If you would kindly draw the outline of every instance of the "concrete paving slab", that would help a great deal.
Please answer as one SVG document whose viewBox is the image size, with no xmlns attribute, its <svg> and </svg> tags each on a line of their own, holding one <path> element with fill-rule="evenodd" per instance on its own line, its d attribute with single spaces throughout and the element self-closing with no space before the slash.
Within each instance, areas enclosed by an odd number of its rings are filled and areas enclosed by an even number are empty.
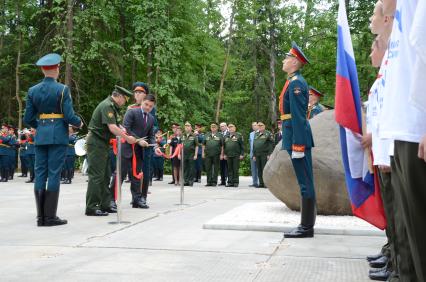
<svg viewBox="0 0 426 282">
<path fill-rule="evenodd" d="M 155 182 L 149 197 L 150 210 L 132 209 L 129 204 L 130 196 L 128 184 L 123 187 L 123 218 L 132 222 L 128 225 L 109 225 L 109 221 L 115 220 L 115 216 L 99 218 L 84 216 L 86 178 L 77 173 L 73 185 L 62 185 L 58 215 L 69 220 L 69 224 L 64 226 L 40 228 L 35 226 L 35 206 L 31 184 L 23 184 L 24 180 L 19 178 L 10 183 L 0 183 L 0 190 L 3 194 L 0 203 L 0 281 L 234 281 L 366 281 L 368 269 L 364 256 L 378 251 L 383 243 L 384 237 L 358 236 L 317 236 L 312 239 L 284 240 L 279 232 L 216 230 L 202 229 L 203 224 L 211 219 L 228 212 L 247 203 L 274 202 L 274 197 L 265 189 L 249 189 L 250 178 L 242 176 L 240 188 L 230 188 L 221 187 L 205 188 L 201 183 L 185 190 L 185 202 L 189 205 L 179 206 L 179 187 L 167 185 L 170 177 L 166 176 L 164 183 Z"/>
<path fill-rule="evenodd" d="M 203 225 L 204 229 L 232 230 L 269 231 L 286 232 L 295 228 L 300 222 L 300 212 L 293 211 L 286 207 L 284 203 L 276 202 L 262 202 L 246 203 L 210 220 Z M 373 236 L 385 236 L 384 231 L 378 229 L 358 218 L 353 216 L 326 216 L 318 215 L 316 219 L 315 234 L 340 235 Z"/>
</svg>

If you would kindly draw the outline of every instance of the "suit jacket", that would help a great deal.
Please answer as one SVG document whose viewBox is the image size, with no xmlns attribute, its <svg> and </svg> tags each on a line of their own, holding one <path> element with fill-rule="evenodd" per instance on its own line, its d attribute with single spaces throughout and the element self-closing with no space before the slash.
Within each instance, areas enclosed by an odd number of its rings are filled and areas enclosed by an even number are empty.
<svg viewBox="0 0 426 282">
<path fill-rule="evenodd" d="M 147 113 L 146 120 L 146 124 L 144 124 L 143 117 L 143 113 L 141 108 L 131 108 L 133 109 L 128 109 L 124 117 L 123 124 L 128 134 L 137 138 L 147 137 L 146 141 L 150 144 L 155 144 L 154 127 L 154 117 L 149 113 Z M 125 158 L 131 158 L 133 153 L 131 144 L 124 143 L 122 147 L 122 156 Z M 135 144 L 135 152 L 136 156 L 142 158 L 143 154 L 143 148 L 137 144 Z"/>
</svg>

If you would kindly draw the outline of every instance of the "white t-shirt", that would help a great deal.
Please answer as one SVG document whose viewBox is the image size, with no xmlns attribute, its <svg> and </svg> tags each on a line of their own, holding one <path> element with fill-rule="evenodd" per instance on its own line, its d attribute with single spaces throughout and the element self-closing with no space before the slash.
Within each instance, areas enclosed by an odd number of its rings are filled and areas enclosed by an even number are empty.
<svg viewBox="0 0 426 282">
<path fill-rule="evenodd" d="M 416 57 L 415 53 L 409 43 L 409 35 L 417 3 L 417 0 L 409 1 L 397 1 L 397 7 L 388 49 L 388 65 L 385 78 L 386 82 L 384 90 L 384 100 L 383 109 L 381 114 L 379 132 L 380 138 L 398 140 L 418 143 L 423 135 L 426 131 L 426 125 L 425 114 L 415 107 L 409 102 L 412 74 Z"/>
<path fill-rule="evenodd" d="M 390 161 L 389 152 L 391 148 L 391 144 L 393 143 L 393 139 L 383 139 L 379 137 L 380 120 L 381 114 L 383 107 L 384 92 L 385 78 L 387 63 L 386 57 L 388 56 L 386 52 L 378 75 L 378 76 L 371 89 L 369 94 L 367 112 L 367 132 L 372 133 L 372 149 L 374 160 L 374 165 L 383 165 L 390 166 Z"/>
</svg>

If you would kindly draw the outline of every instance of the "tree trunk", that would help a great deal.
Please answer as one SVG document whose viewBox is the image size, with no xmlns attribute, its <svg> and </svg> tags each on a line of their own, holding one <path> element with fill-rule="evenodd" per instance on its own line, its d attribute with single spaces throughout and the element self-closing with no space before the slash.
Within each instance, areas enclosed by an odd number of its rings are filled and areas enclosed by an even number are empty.
<svg viewBox="0 0 426 282">
<path fill-rule="evenodd" d="M 73 1 L 75 0 L 68 0 L 67 3 L 67 21 L 66 30 L 67 30 L 66 34 L 67 38 L 66 49 L 66 54 L 65 75 L 65 83 L 72 91 L 72 80 L 73 82 L 72 73 L 72 69 L 71 60 L 73 48 Z"/>
<path fill-rule="evenodd" d="M 18 34 L 18 48 L 16 61 L 15 74 L 15 82 L 16 80 L 15 89 L 15 95 L 18 105 L 18 128 L 22 130 L 22 101 L 19 94 L 20 92 L 20 65 L 21 57 L 22 39 L 22 35 L 20 23 L 20 1 L 18 0 L 16 3 L 17 26 Z"/>
<path fill-rule="evenodd" d="M 310 35 L 310 31 L 309 31 L 311 24 L 311 14 L 313 10 L 314 6 L 314 1 L 312 0 L 307 0 L 306 3 L 306 9 L 304 21 L 303 31 L 304 39 L 302 43 L 301 47 L 303 50 L 306 46 L 307 42 L 307 37 L 308 39 Z"/>
<path fill-rule="evenodd" d="M 230 18 L 229 34 L 227 48 L 225 56 L 225 59 L 223 67 L 221 76 L 220 85 L 217 102 L 216 112 L 215 119 L 216 122 L 219 122 L 221 105 L 222 103 L 223 95 L 224 83 L 227 72 L 229 61 L 231 47 L 232 43 L 233 29 L 233 24 L 235 12 L 235 1 L 232 5 L 232 10 Z"/>
<path fill-rule="evenodd" d="M 148 48 L 147 53 L 147 82 L 149 86 L 151 84 L 152 68 L 152 62 L 153 52 L 151 44 Z"/>
<path fill-rule="evenodd" d="M 270 47 L 270 65 L 269 63 L 270 77 L 270 113 L 271 125 L 275 125 L 277 117 L 276 106 L 275 82 L 276 81 L 275 68 L 276 61 L 275 48 L 275 22 L 274 15 L 272 10 L 274 6 L 274 0 L 270 0 L 269 7 L 269 19 L 270 25 L 269 24 Z"/>
<path fill-rule="evenodd" d="M 121 41 L 121 45 L 123 52 L 126 52 L 125 38 L 126 36 L 126 26 L 125 28 L 126 21 L 125 16 L 123 12 L 123 5 L 125 1 L 121 1 L 119 12 L 120 22 Z M 125 60 L 123 55 L 123 61 L 121 61 L 120 68 L 120 75 L 121 85 L 124 86 L 124 82 L 125 70 L 124 65 L 125 67 Z"/>
</svg>

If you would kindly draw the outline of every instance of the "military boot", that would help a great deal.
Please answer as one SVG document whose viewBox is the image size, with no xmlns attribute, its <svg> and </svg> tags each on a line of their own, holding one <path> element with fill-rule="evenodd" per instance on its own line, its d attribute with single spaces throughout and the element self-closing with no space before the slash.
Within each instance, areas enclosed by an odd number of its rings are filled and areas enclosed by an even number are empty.
<svg viewBox="0 0 426 282">
<path fill-rule="evenodd" d="M 34 189 L 35 199 L 36 203 L 37 215 L 37 226 L 44 226 L 44 211 L 45 193 L 45 189 L 41 189 L 41 190 Z"/>
<path fill-rule="evenodd" d="M 301 223 L 298 227 L 287 233 L 283 233 L 285 238 L 306 238 L 314 236 L 314 228 L 316 216 L 316 210 L 315 199 L 302 198 L 301 207 Z"/>
<path fill-rule="evenodd" d="M 62 225 L 67 224 L 67 220 L 60 219 L 56 214 L 57 210 L 59 195 L 59 191 L 52 191 L 46 190 L 45 194 L 44 211 L 44 226 L 51 226 Z"/>
<path fill-rule="evenodd" d="M 34 183 L 34 172 L 30 171 L 30 179 L 24 182 L 27 183 Z"/>
</svg>

